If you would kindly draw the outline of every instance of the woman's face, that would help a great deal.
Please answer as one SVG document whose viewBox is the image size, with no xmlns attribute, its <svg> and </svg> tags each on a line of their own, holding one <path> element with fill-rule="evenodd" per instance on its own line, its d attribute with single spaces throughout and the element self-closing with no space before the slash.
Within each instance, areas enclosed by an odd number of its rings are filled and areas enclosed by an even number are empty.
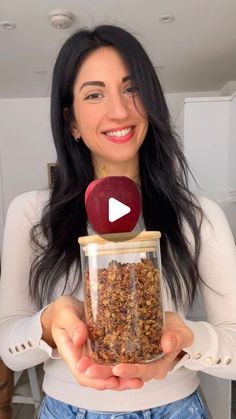
<svg viewBox="0 0 236 419">
<path fill-rule="evenodd" d="M 93 52 L 86 58 L 79 71 L 76 80 L 74 88 L 74 113 L 75 119 L 72 130 L 73 136 L 80 137 L 91 151 L 93 159 L 99 164 L 114 164 L 124 162 L 131 162 L 137 159 L 139 149 L 145 137 L 148 126 L 148 119 L 135 86 L 131 79 L 130 75 L 119 53 L 112 47 L 101 47 Z"/>
</svg>

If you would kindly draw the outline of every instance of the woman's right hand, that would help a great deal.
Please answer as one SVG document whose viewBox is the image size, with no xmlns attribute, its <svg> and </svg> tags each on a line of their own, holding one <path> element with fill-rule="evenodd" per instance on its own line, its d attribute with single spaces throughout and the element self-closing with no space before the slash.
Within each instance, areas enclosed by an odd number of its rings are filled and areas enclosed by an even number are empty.
<svg viewBox="0 0 236 419">
<path fill-rule="evenodd" d="M 143 383 L 142 379 L 134 378 L 130 379 L 116 377 L 112 372 L 112 366 L 96 365 L 99 372 L 99 378 L 91 378 L 86 376 L 86 369 L 91 366 L 97 364 L 87 357 L 86 348 L 87 330 L 86 326 L 82 320 L 84 317 L 84 310 L 83 303 L 74 297 L 68 296 L 61 296 L 46 307 L 41 316 L 41 320 L 43 332 L 42 339 L 52 347 L 56 348 L 68 366 L 71 372 L 80 385 L 90 387 L 99 390 L 111 389 L 116 390 L 132 389 L 142 387 Z M 84 364 L 83 370 L 77 368 L 77 365 L 81 359 Z"/>
</svg>

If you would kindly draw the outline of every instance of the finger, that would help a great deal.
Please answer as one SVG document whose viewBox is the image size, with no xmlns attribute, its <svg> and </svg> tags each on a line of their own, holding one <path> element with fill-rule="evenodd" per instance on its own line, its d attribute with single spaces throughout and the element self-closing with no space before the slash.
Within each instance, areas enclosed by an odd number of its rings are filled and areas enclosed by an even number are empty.
<svg viewBox="0 0 236 419">
<path fill-rule="evenodd" d="M 55 327 L 60 329 L 62 328 L 67 331 L 68 336 L 70 337 L 75 345 L 80 346 L 86 341 L 87 337 L 87 329 L 84 323 L 79 318 L 77 313 L 71 310 L 66 309 L 62 309 L 59 314 L 58 317 L 58 321 L 56 321 L 55 326 Z M 63 327 L 60 326 L 63 325 Z"/>
<path fill-rule="evenodd" d="M 86 377 L 86 375 L 77 368 L 77 364 L 81 366 L 82 371 L 89 367 L 93 361 L 87 357 L 83 357 L 80 365 L 80 351 L 80 350 L 71 343 L 67 342 L 61 349 L 61 354 L 65 361 L 68 365 L 74 376 L 76 378 L 80 385 L 94 388 L 98 390 L 115 389 L 119 387 L 119 380 L 113 376 L 104 378 L 102 377 L 98 377 L 94 378 Z"/>
<path fill-rule="evenodd" d="M 78 317 L 75 313 L 62 310 L 58 317 L 58 321 L 59 325 L 52 325 L 52 334 L 57 347 L 60 354 L 65 360 L 70 360 L 70 364 L 74 363 L 78 361 L 82 355 L 84 350 L 84 344 L 86 340 L 87 336 L 87 329 L 85 325 Z M 62 322 L 63 327 L 59 326 Z"/>
<path fill-rule="evenodd" d="M 157 361 L 149 364 L 134 364 L 130 365 L 124 364 L 120 364 L 114 367 L 113 370 L 114 375 L 119 376 L 120 378 L 131 379 L 135 379 L 133 378 L 139 379 L 145 382 L 150 380 L 155 375 L 156 369 L 157 367 L 158 369 L 158 365 Z"/>
<path fill-rule="evenodd" d="M 90 387 L 95 387 L 99 390 L 103 390 L 110 389 L 120 391 L 131 389 L 137 389 L 141 388 L 144 384 L 143 380 L 136 378 L 129 379 L 116 377 L 112 374 L 111 369 L 105 366 L 104 370 L 102 371 L 103 366 L 99 365 L 93 365 L 87 369 L 89 372 L 86 371 L 80 378 L 80 383 L 84 383 L 81 385 L 86 385 Z M 101 372 L 99 377 L 90 377 L 93 375 L 97 375 L 100 368 Z M 100 367 L 97 369 L 95 368 Z"/>
<path fill-rule="evenodd" d="M 132 389 L 137 389 L 142 388 L 144 384 L 143 380 L 136 378 L 128 379 L 113 377 L 104 380 L 98 379 L 91 379 L 84 376 L 80 379 L 80 383 L 84 386 L 96 388 L 98 390 L 107 390 L 107 389 L 111 390 L 120 391 Z"/>
<path fill-rule="evenodd" d="M 114 375 L 112 372 L 112 367 L 108 365 L 101 365 L 97 364 L 91 359 L 87 357 L 82 357 L 76 365 L 76 369 L 77 368 L 79 372 L 84 373 L 85 376 L 91 378 L 101 378 L 105 379 L 110 377 Z"/>
<path fill-rule="evenodd" d="M 82 357 L 76 366 L 79 370 L 79 371 L 84 373 L 85 377 L 90 378 L 98 378 L 105 379 L 109 378 L 113 376 L 114 377 L 112 370 L 112 366 L 101 365 L 95 364 L 92 360 L 87 357 Z M 136 389 L 141 388 L 144 384 L 143 380 L 136 378 L 129 379 L 119 377 L 117 381 L 118 385 L 115 389 L 120 391 L 130 389 Z"/>
<path fill-rule="evenodd" d="M 170 333 L 169 331 L 164 333 L 161 339 L 161 347 L 164 353 L 169 353 L 177 351 L 182 349 L 181 347 L 182 339 L 179 339 L 179 336 L 176 336 L 174 332 L 171 331 Z"/>
<path fill-rule="evenodd" d="M 79 373 L 85 373 L 85 372 L 90 366 L 94 364 L 94 361 L 86 356 L 82 356 L 78 362 L 76 362 L 75 366 L 78 370 Z"/>
<path fill-rule="evenodd" d="M 91 378 L 87 377 L 76 368 L 76 365 L 79 363 L 82 349 L 74 345 L 72 339 L 68 336 L 67 332 L 59 329 L 58 331 L 55 331 L 55 336 L 54 338 L 61 356 L 62 356 L 70 369 L 72 373 L 79 383 L 80 385 L 94 388 L 98 390 L 112 389 L 114 390 L 119 387 L 120 384 L 119 379 L 113 376 L 105 379 L 101 378 Z M 83 369 L 90 365 L 90 361 L 88 357 L 83 357 L 83 363 L 84 361 Z"/>
<path fill-rule="evenodd" d="M 183 329 L 184 330 L 172 331 L 167 331 L 163 333 L 161 340 L 161 347 L 164 353 L 180 352 L 183 348 L 189 346 L 189 337 L 188 332 L 187 332 Z"/>
<path fill-rule="evenodd" d="M 172 343 L 166 343 L 165 352 L 170 352 L 176 350 L 181 350 L 183 347 L 187 347 L 193 344 L 194 336 L 192 330 L 186 325 L 178 314 L 171 312 L 165 312 L 165 331 L 163 335 L 164 340 L 167 335 L 170 339 L 170 341 L 172 337 Z"/>
<path fill-rule="evenodd" d="M 119 364 L 114 366 L 112 370 L 113 374 L 121 378 L 131 379 L 132 378 L 138 378 L 146 382 L 153 378 L 159 379 L 164 378 L 171 369 L 172 369 L 173 363 L 178 353 L 179 352 L 173 352 L 170 354 L 166 354 L 160 359 L 156 361 L 146 364 L 133 364 L 129 365 L 125 364 Z"/>
<path fill-rule="evenodd" d="M 79 370 L 79 371 L 84 373 L 85 377 L 92 378 L 97 378 L 106 379 L 110 377 L 114 377 L 114 374 L 112 370 L 112 366 L 100 365 L 96 364 L 90 359 L 89 358 L 83 357 L 76 366 Z M 130 388 L 141 388 L 143 385 L 143 380 L 136 378 L 128 379 L 130 378 L 120 378 L 119 376 L 119 385 L 118 390 L 122 390 Z"/>
<path fill-rule="evenodd" d="M 139 389 L 143 387 L 144 383 L 145 382 L 141 379 L 137 378 L 128 379 L 130 378 L 120 378 L 119 381 L 119 387 L 115 390 L 121 391 L 135 389 Z"/>
<path fill-rule="evenodd" d="M 155 373 L 152 378 L 157 379 L 162 379 L 166 377 L 169 371 L 171 371 L 174 365 L 175 360 L 178 353 L 179 352 L 175 352 L 175 353 L 168 354 L 158 361 L 158 368 L 156 368 Z"/>
<path fill-rule="evenodd" d="M 138 377 L 138 365 L 136 364 L 116 364 L 112 369 L 113 374 L 116 376 L 126 378 L 131 378 Z"/>
<path fill-rule="evenodd" d="M 71 334 L 74 345 L 78 346 L 82 346 L 85 342 L 87 338 L 87 330 L 85 324 L 82 322 L 76 326 L 74 326 L 73 331 L 72 329 Z"/>
<path fill-rule="evenodd" d="M 55 328 L 53 332 L 53 337 L 57 346 L 57 348 L 60 354 L 70 366 L 71 367 L 77 362 L 78 362 L 80 358 L 82 355 L 82 347 L 75 346 L 73 342 L 71 337 L 68 335 L 67 331 L 59 328 Z"/>
<path fill-rule="evenodd" d="M 78 380 L 80 384 L 81 385 L 87 387 L 94 388 L 94 389 L 102 391 L 103 390 L 115 390 L 119 389 L 119 380 L 115 377 L 110 377 L 106 379 L 99 379 L 101 378 L 92 379 L 81 374 Z"/>
<path fill-rule="evenodd" d="M 93 378 L 97 378 L 99 377 L 105 379 L 115 375 L 112 373 L 112 368 L 111 366 L 99 365 L 95 364 L 93 365 L 92 365 L 86 370 L 85 375 L 87 377 Z"/>
</svg>

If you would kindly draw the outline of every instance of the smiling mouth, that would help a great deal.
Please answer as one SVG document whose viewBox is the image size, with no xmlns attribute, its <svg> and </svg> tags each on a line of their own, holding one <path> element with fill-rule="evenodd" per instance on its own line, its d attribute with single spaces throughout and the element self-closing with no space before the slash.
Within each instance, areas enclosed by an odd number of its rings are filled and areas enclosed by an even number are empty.
<svg viewBox="0 0 236 419">
<path fill-rule="evenodd" d="M 109 137 L 116 138 L 120 139 L 125 137 L 131 133 L 134 128 L 133 126 L 118 130 L 105 131 L 104 134 L 108 136 Z"/>
</svg>

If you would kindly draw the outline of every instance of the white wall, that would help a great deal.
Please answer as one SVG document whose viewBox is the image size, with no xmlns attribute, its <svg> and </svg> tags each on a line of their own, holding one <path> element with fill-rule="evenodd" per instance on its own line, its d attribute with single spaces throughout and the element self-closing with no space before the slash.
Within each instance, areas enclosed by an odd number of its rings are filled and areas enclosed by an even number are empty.
<svg viewBox="0 0 236 419">
<path fill-rule="evenodd" d="M 55 161 L 55 153 L 51 134 L 49 114 L 49 98 L 33 98 L 29 99 L 0 99 L 0 147 L 2 172 L 3 216 L 5 217 L 6 211 L 11 200 L 18 195 L 26 191 L 37 189 L 44 189 L 48 187 L 48 182 L 47 163 Z M 0 234 L 0 243 L 2 236 L 2 228 Z M 2 203 L 0 201 L 0 209 Z"/>
</svg>

